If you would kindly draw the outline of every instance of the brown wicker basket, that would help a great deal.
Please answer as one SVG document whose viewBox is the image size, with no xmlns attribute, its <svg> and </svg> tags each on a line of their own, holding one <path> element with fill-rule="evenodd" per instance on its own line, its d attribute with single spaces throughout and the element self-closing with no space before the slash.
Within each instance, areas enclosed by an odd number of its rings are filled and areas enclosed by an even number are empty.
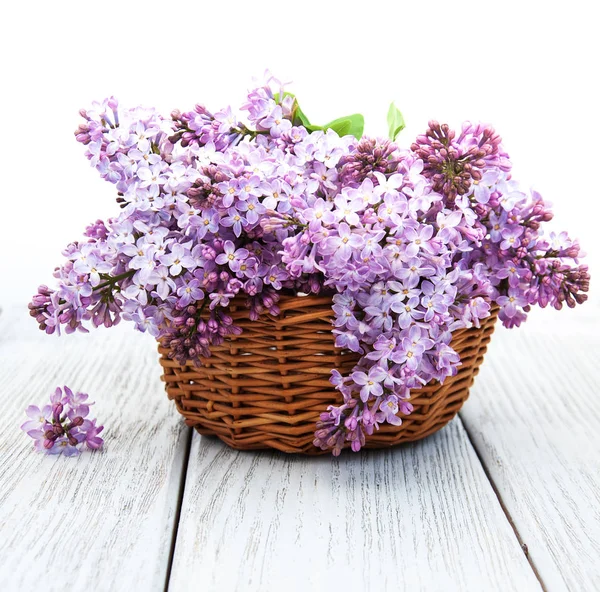
<svg viewBox="0 0 600 592">
<path fill-rule="evenodd" d="M 357 354 L 336 348 L 331 330 L 331 297 L 304 296 L 282 296 L 279 305 L 282 313 L 277 317 L 264 314 L 258 321 L 250 321 L 244 299 L 235 299 L 230 306 L 230 313 L 236 324 L 243 329 L 242 335 L 229 338 L 222 346 L 211 348 L 212 356 L 202 360 L 202 367 L 182 366 L 167 357 L 168 350 L 159 346 L 166 391 L 187 423 L 203 435 L 215 435 L 232 447 L 241 450 L 272 448 L 292 453 L 319 454 L 323 452 L 313 445 L 315 426 L 320 414 L 331 404 L 341 405 L 341 397 L 329 382 L 330 370 L 335 367 L 344 375 L 351 371 L 358 358 Z M 398 427 L 386 423 L 366 439 L 366 448 L 379 448 L 424 438 L 446 425 L 456 414 L 466 399 L 492 334 L 497 315 L 497 310 L 483 322 L 481 328 L 455 331 L 452 345 L 462 358 L 458 373 L 441 384 L 436 382 L 414 391 L 411 400 L 415 410 Z"/>
</svg>

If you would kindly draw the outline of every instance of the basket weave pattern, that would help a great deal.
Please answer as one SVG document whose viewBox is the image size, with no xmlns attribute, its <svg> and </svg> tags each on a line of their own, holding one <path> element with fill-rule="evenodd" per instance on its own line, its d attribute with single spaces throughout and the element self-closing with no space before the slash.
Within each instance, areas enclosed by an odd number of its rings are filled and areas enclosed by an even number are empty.
<svg viewBox="0 0 600 592">
<path fill-rule="evenodd" d="M 330 370 L 336 367 L 344 376 L 350 372 L 358 359 L 358 355 L 335 347 L 331 321 L 331 297 L 305 296 L 282 296 L 279 305 L 281 312 L 277 318 L 263 313 L 258 321 L 250 321 L 244 299 L 234 299 L 229 308 L 235 323 L 243 329 L 242 335 L 229 337 L 221 346 L 211 348 L 212 356 L 202 360 L 202 367 L 184 366 L 168 358 L 168 349 L 158 347 L 168 397 L 173 400 L 188 424 L 204 435 L 215 435 L 235 449 L 256 449 L 273 448 L 286 452 L 317 454 L 322 452 L 312 444 L 316 421 L 327 406 L 341 404 L 341 396 L 329 382 Z M 457 375 L 447 378 L 443 384 L 433 382 L 412 393 L 411 401 L 415 410 L 398 426 L 384 424 L 366 439 L 366 448 L 380 448 L 423 438 L 440 429 L 454 417 L 466 399 L 494 329 L 497 311 L 483 321 L 480 329 L 466 329 L 455 331 L 452 344 L 462 360 Z"/>
</svg>

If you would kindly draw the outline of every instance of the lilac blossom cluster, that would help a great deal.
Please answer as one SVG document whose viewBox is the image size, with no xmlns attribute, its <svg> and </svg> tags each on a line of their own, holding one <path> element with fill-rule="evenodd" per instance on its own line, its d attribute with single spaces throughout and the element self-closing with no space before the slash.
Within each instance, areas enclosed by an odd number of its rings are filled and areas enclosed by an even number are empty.
<svg viewBox="0 0 600 592">
<path fill-rule="evenodd" d="M 348 444 L 356 451 L 382 422 L 398 425 L 411 410 L 410 391 L 455 374 L 460 361 L 451 344 L 453 330 L 477 325 L 497 305 L 500 319 L 508 327 L 520 325 L 531 305 L 572 306 L 585 300 L 589 282 L 587 267 L 576 262 L 581 250 L 565 233 L 543 237 L 542 226 L 552 215 L 537 192 L 523 192 L 510 175 L 511 166 L 497 133 L 489 126 L 465 124 L 460 134 L 433 121 L 408 151 L 387 140 L 338 134 L 334 128 L 311 126 L 292 96 L 273 78 L 250 92 L 242 109 L 248 113 L 245 122 L 229 107 L 213 113 L 199 104 L 190 112 L 173 111 L 169 120 L 150 109 L 121 109 L 113 97 L 81 113 L 84 120 L 75 135 L 86 147 L 86 156 L 104 179 L 115 185 L 120 212 L 106 222 L 96 221 L 85 230 L 85 240 L 67 245 L 64 265 L 56 269 L 57 289 L 41 286 L 29 307 L 46 333 L 115 325 L 122 317 L 160 340 L 179 363 L 200 363 L 213 346 L 240 332 L 227 311 L 233 297 L 245 296 L 252 320 L 265 312 L 277 315 L 279 294 L 319 293 L 332 295 L 333 331 L 338 346 L 361 354 L 361 360 L 347 377 L 334 370 L 331 377 L 344 402 L 323 412 L 314 443 L 337 454 Z"/>
<path fill-rule="evenodd" d="M 332 380 L 343 396 L 343 404 L 322 413 L 314 444 L 338 454 L 347 443 L 356 451 L 382 422 L 401 424 L 400 414 L 411 413 L 410 392 L 433 380 L 441 381 L 456 373 L 460 360 L 450 344 L 453 330 L 479 325 L 479 321 L 489 315 L 491 306 L 499 306 L 499 317 L 507 328 L 520 325 L 532 305 L 561 307 L 565 302 L 571 307 L 586 300 L 589 281 L 587 265 L 576 266 L 581 247 L 564 233 L 542 236 L 541 225 L 553 216 L 537 192 L 524 193 L 510 175 L 511 164 L 493 128 L 465 123 L 460 135 L 432 121 L 426 134 L 419 137 L 410 151 L 395 150 L 391 142 L 363 139 L 354 152 L 344 158 L 344 186 L 323 197 L 295 201 L 292 216 L 300 222 L 298 233 L 284 241 L 284 261 L 290 270 L 323 271 L 326 286 L 334 287 L 334 331 L 337 345 L 363 355 L 349 377 L 334 372 Z M 363 156 L 368 151 L 377 156 L 379 171 Z"/>
<path fill-rule="evenodd" d="M 323 282 L 319 273 L 292 277 L 281 258 L 282 241 L 294 230 L 290 228 L 264 229 L 259 222 L 268 213 L 287 214 L 295 195 L 317 194 L 323 186 L 334 186 L 337 163 L 355 141 L 351 136 L 340 137 L 333 130 L 312 132 L 291 122 L 295 99 L 283 93 L 276 80 L 251 91 L 243 108 L 249 113 L 249 123 L 240 123 L 229 107 L 213 114 L 200 105 L 187 114 L 175 110 L 167 121 L 153 110 L 139 108 L 122 111 L 112 97 L 81 113 L 84 119 L 75 136 L 87 147 L 86 155 L 102 177 L 116 186 L 121 213 L 106 222 L 98 221 L 86 229 L 87 240 L 70 244 L 64 252 L 68 262 L 55 271 L 59 289 L 42 286 L 30 305 L 31 313 L 47 333 L 83 330 L 90 326 L 112 326 L 124 318 L 161 340 L 178 362 L 197 362 L 228 335 L 238 332 L 226 310 L 233 297 L 245 294 L 253 320 L 265 311 L 276 315 L 280 290 L 319 292 Z"/>
<path fill-rule="evenodd" d="M 41 408 L 31 405 L 25 410 L 29 420 L 22 425 L 21 429 L 34 439 L 34 445 L 36 450 L 50 454 L 63 454 L 67 456 L 76 456 L 80 454 L 80 448 L 84 446 L 93 451 L 103 446 L 103 440 L 99 435 L 103 430 L 103 426 L 96 425 L 96 419 L 88 419 L 89 408 L 93 403 L 88 400 L 88 395 L 80 392 L 75 393 L 66 385 L 62 390 L 59 386 L 50 397 L 50 403 Z"/>
</svg>

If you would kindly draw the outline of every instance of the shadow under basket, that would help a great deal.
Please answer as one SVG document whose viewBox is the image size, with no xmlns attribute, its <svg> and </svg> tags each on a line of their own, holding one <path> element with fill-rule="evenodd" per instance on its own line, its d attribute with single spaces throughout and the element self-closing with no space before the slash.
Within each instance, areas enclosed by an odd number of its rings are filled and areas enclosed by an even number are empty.
<svg viewBox="0 0 600 592">
<path fill-rule="evenodd" d="M 331 324 L 332 314 L 330 297 L 308 296 L 282 296 L 279 302 L 281 313 L 277 318 L 263 313 L 258 321 L 249 321 L 249 311 L 243 298 L 235 298 L 228 309 L 235 323 L 243 329 L 242 335 L 230 337 L 220 346 L 211 348 L 212 357 L 203 359 L 201 368 L 191 364 L 183 366 L 168 357 L 168 349 L 159 346 L 160 359 L 166 391 L 189 426 L 194 427 L 201 435 L 215 435 L 233 448 L 243 450 L 274 448 L 287 453 L 320 454 L 324 452 L 313 445 L 315 426 L 320 414 L 330 405 L 341 405 L 342 397 L 329 382 L 330 370 L 336 367 L 343 376 L 351 372 L 359 357 L 356 353 L 335 348 Z M 461 362 L 456 375 L 446 379 L 443 384 L 433 382 L 413 392 L 410 400 L 415 410 L 403 419 L 401 426 L 384 424 L 366 439 L 366 448 L 381 448 L 421 439 L 444 427 L 457 413 L 467 398 L 494 329 L 497 313 L 495 308 L 491 316 L 483 320 L 480 328 L 464 329 L 454 331 L 452 345 L 460 356 Z"/>
</svg>

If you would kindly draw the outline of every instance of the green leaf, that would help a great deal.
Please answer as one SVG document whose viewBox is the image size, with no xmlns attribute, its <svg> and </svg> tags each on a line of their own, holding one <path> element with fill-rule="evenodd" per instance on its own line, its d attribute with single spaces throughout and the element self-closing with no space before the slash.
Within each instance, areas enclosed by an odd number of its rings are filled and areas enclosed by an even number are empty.
<svg viewBox="0 0 600 592">
<path fill-rule="evenodd" d="M 300 107 L 297 99 L 294 94 L 284 91 L 283 98 L 288 96 L 294 98 L 294 107 L 293 107 L 291 120 L 293 125 L 301 125 L 305 127 L 311 131 L 315 131 L 310 129 L 311 127 L 315 127 L 317 129 L 321 129 L 319 126 L 312 126 L 309 120 Z M 276 103 L 281 104 L 279 93 L 275 93 L 273 97 Z"/>
<path fill-rule="evenodd" d="M 332 129 L 341 136 L 348 135 L 352 135 L 358 139 L 362 137 L 364 126 L 364 117 L 360 114 L 355 114 L 345 117 L 339 118 L 323 126 L 323 130 Z"/>
<path fill-rule="evenodd" d="M 339 136 L 343 136 L 348 135 L 349 131 L 351 128 L 351 122 L 346 119 L 339 119 L 334 122 L 327 124 L 324 128 L 325 130 L 330 129 L 336 132 Z"/>
<path fill-rule="evenodd" d="M 403 116 L 401 112 L 396 106 L 394 102 L 392 102 L 389 108 L 387 116 L 387 121 L 389 129 L 389 136 L 392 141 L 396 140 L 401 131 L 405 128 L 405 122 Z"/>
<path fill-rule="evenodd" d="M 296 99 L 294 104 L 295 106 L 292 116 L 292 123 L 295 125 L 301 125 L 308 128 L 311 125 L 309 120 L 301 109 Z"/>
<path fill-rule="evenodd" d="M 362 115 L 356 114 L 337 119 L 323 126 L 312 124 L 301 109 L 294 94 L 284 91 L 283 97 L 289 96 L 294 98 L 294 106 L 291 119 L 293 125 L 299 125 L 303 126 L 310 132 L 321 130 L 333 129 L 339 136 L 352 135 L 359 139 L 362 137 L 364 126 L 364 119 Z M 273 97 L 276 103 L 281 104 L 280 94 L 276 93 Z"/>
</svg>

